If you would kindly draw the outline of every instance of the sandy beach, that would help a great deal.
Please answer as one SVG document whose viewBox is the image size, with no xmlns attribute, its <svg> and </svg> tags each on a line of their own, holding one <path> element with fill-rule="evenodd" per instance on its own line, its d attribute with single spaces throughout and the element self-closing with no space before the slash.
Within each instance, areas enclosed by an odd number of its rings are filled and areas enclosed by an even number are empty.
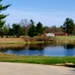
<svg viewBox="0 0 75 75">
<path fill-rule="evenodd" d="M 70 68 L 61 66 L 57 66 L 45 65 L 32 64 L 20 63 L 8 63 L 0 62 L 0 75 L 75 75 L 75 69 L 74 68 Z"/>
</svg>

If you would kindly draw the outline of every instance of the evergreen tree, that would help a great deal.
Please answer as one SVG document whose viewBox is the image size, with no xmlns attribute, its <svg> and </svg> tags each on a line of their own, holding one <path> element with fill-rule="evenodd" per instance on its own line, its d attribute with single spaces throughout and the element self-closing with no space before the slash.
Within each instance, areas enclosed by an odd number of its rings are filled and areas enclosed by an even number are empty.
<svg viewBox="0 0 75 75">
<path fill-rule="evenodd" d="M 24 35 L 24 34 L 23 30 L 19 24 L 15 24 L 15 23 L 12 25 L 13 29 L 12 29 L 14 34 L 16 37 L 20 37 L 20 35 Z"/>
<path fill-rule="evenodd" d="M 10 25 L 8 24 L 9 25 L 4 25 L 3 30 L 4 35 L 7 37 L 9 36 L 9 31 Z"/>
<path fill-rule="evenodd" d="M 36 31 L 36 27 L 33 25 L 32 25 L 29 30 L 28 33 L 29 36 L 32 37 L 36 36 L 37 35 Z"/>
<path fill-rule="evenodd" d="M 43 26 L 41 22 L 38 22 L 37 26 L 36 27 L 37 33 L 39 34 L 43 34 L 44 30 Z"/>
<path fill-rule="evenodd" d="M 66 18 L 66 20 L 63 25 L 64 30 L 68 35 L 72 35 L 73 33 L 74 25 L 74 21 L 72 19 L 68 18 Z"/>
<path fill-rule="evenodd" d="M 3 32 L 2 27 L 4 26 L 5 22 L 6 21 L 2 19 L 5 19 L 8 15 L 1 14 L 1 12 L 7 9 L 10 5 L 9 4 L 4 6 L 1 4 L 2 0 L 0 0 L 0 32 L 1 38 L 3 36 Z"/>
<path fill-rule="evenodd" d="M 37 35 L 36 28 L 34 24 L 33 20 L 30 20 L 31 24 L 31 26 L 28 32 L 28 35 L 31 37 L 33 37 Z"/>
</svg>

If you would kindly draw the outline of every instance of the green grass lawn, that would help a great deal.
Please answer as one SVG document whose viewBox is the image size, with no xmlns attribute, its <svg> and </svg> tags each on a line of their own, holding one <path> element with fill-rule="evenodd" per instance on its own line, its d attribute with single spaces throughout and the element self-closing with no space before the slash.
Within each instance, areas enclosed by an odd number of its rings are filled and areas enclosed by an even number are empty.
<svg viewBox="0 0 75 75">
<path fill-rule="evenodd" d="M 47 56 L 49 57 L 45 56 L 23 56 L 9 55 L 0 53 L 0 62 L 10 62 L 23 63 L 27 63 L 40 64 L 53 65 L 58 64 L 62 64 L 71 63 L 75 64 L 75 57 L 51 57 Z"/>
</svg>

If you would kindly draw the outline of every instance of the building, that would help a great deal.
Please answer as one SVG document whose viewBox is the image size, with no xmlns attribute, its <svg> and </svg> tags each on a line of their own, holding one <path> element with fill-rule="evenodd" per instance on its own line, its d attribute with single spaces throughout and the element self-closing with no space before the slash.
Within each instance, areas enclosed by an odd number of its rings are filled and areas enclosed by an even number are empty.
<svg viewBox="0 0 75 75">
<path fill-rule="evenodd" d="M 61 32 L 57 33 L 54 33 L 55 36 L 67 36 L 67 33 Z"/>
</svg>

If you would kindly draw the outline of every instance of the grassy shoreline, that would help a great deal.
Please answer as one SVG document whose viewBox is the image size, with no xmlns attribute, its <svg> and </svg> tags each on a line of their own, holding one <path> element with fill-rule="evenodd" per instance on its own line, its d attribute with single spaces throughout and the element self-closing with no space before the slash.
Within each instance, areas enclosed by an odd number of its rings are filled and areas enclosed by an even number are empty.
<svg viewBox="0 0 75 75">
<path fill-rule="evenodd" d="M 28 63 L 39 64 L 52 65 L 56 65 L 60 64 L 58 65 L 69 66 L 73 66 L 74 68 L 75 64 L 75 57 L 74 56 L 66 57 L 56 57 L 42 56 L 22 56 L 12 55 L 4 54 L 0 53 L 0 62 L 10 62 L 23 63 Z M 26 42 L 25 39 L 21 38 L 0 38 L 0 44 L 15 44 L 13 45 L 18 44 L 41 44 L 39 43 L 44 44 L 43 40 L 42 43 L 40 40 L 39 42 L 35 41 L 29 42 L 31 41 Z M 53 43 L 55 44 L 69 44 L 67 43 L 73 44 L 74 43 L 75 45 L 75 36 L 58 36 L 56 37 L 52 37 L 56 39 L 51 39 L 56 42 Z M 52 43 L 50 42 L 52 41 L 48 42 L 46 43 Z M 68 63 L 70 64 L 67 64 Z"/>
<path fill-rule="evenodd" d="M 26 63 L 39 64 L 52 65 L 57 65 L 58 64 L 67 66 L 68 64 L 66 63 L 69 63 L 69 65 L 74 65 L 75 67 L 74 63 L 75 65 L 75 57 L 56 57 L 42 56 L 20 56 L 14 55 L 4 54 L 0 53 L 0 62 L 7 62 L 20 63 Z M 73 64 L 70 64 L 71 63 Z"/>
<path fill-rule="evenodd" d="M 56 36 L 56 42 L 59 44 L 75 44 L 75 36 Z"/>
<path fill-rule="evenodd" d="M 57 36 L 53 37 L 43 37 L 39 38 L 41 37 L 38 37 L 34 38 L 36 37 L 32 38 L 0 38 L 0 44 L 41 44 L 48 43 L 61 44 L 69 44 L 67 43 L 74 44 L 75 42 L 75 36 Z"/>
</svg>

